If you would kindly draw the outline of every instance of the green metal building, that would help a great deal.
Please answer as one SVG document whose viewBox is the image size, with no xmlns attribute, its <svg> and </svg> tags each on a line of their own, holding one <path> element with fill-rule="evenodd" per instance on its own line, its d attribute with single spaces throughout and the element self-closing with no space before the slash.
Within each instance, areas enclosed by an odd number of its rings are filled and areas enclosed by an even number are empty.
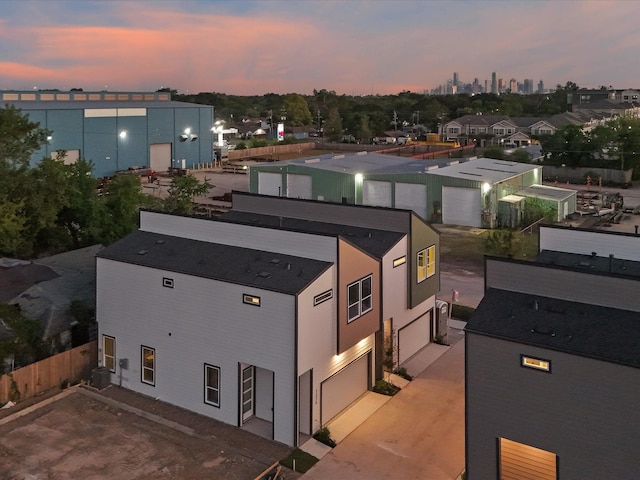
<svg viewBox="0 0 640 480">
<path fill-rule="evenodd" d="M 542 166 L 483 158 L 452 160 L 426 160 L 363 152 L 343 155 L 326 155 L 255 165 L 250 168 L 250 189 L 252 193 L 344 203 L 389 207 L 412 210 L 429 222 L 460 225 L 483 228 L 492 228 L 499 225 L 498 207 L 500 199 L 542 182 Z"/>
</svg>

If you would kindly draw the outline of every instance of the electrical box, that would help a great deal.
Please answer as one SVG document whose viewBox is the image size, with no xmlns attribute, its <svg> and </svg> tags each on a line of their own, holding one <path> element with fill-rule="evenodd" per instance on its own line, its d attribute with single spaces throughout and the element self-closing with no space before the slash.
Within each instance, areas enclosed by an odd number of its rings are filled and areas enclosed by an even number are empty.
<svg viewBox="0 0 640 480">
<path fill-rule="evenodd" d="M 122 359 L 119 359 L 119 367 L 122 369 L 128 369 L 128 359 L 124 358 L 120 358 Z"/>
</svg>

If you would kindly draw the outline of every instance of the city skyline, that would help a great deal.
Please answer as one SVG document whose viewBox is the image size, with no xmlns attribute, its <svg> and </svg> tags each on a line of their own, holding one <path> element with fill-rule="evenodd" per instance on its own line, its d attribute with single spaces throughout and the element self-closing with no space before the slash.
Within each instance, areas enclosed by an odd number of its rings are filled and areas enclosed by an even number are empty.
<svg viewBox="0 0 640 480">
<path fill-rule="evenodd" d="M 429 92 L 450 80 L 456 71 L 461 82 L 470 83 L 475 78 L 492 86 L 491 72 L 503 72 L 503 81 L 533 79 L 535 88 L 541 79 L 548 90 L 572 80 L 581 87 L 594 88 L 604 85 L 620 89 L 635 88 L 639 82 L 633 59 L 640 36 L 634 21 L 639 2 L 620 0 L 607 2 L 499 1 L 358 1 L 246 1 L 75 1 L 5 0 L 0 18 L 0 90 L 50 89 L 129 90 L 148 91 L 168 87 L 183 93 L 220 92 L 235 95 L 253 95 L 294 93 L 311 94 L 314 89 L 328 89 L 344 95 L 396 94 L 402 91 Z M 615 35 L 601 25 L 615 25 Z"/>
</svg>

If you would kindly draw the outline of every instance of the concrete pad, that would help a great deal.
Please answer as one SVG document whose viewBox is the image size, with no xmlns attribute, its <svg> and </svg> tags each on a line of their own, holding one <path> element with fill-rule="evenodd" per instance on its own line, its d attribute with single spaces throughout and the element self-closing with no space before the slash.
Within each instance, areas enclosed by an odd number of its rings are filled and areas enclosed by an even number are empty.
<svg viewBox="0 0 640 480">
<path fill-rule="evenodd" d="M 432 343 L 428 345 L 413 356 L 402 365 L 406 370 L 409 375 L 415 377 L 421 373 L 445 353 L 451 346 Z"/>
<path fill-rule="evenodd" d="M 299 449 L 319 459 L 323 457 L 330 452 L 332 448 L 312 438 L 299 447 Z"/>
<path fill-rule="evenodd" d="M 343 441 L 347 436 L 372 415 L 381 407 L 393 397 L 368 391 L 355 402 L 336 417 L 327 423 L 331 436 L 337 444 Z"/>
</svg>

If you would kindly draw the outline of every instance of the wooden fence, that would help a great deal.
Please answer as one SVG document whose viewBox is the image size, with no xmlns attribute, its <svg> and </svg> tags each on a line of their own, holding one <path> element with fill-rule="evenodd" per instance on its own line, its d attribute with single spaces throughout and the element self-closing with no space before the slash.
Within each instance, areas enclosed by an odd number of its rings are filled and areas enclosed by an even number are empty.
<svg viewBox="0 0 640 480">
<path fill-rule="evenodd" d="M 64 383 L 75 383 L 82 379 L 89 379 L 92 369 L 97 366 L 97 342 L 93 341 L 83 345 L 13 371 L 0 376 L 0 406 L 10 400 L 15 402 L 27 399 L 53 388 L 59 387 Z"/>
</svg>

